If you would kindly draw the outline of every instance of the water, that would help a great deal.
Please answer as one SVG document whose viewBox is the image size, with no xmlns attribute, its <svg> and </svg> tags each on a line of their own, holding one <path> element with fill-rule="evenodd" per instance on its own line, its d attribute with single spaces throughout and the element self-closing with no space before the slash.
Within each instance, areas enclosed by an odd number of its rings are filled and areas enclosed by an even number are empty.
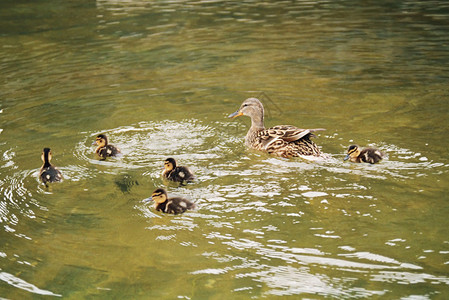
<svg viewBox="0 0 449 300">
<path fill-rule="evenodd" d="M 0 296 L 9 299 L 49 298 L 218 299 L 272 298 L 287 295 L 293 298 L 345 298 L 446 299 L 449 294 L 448 147 L 449 7 L 445 1 L 364 1 L 265 1 L 47 1 L 31 2 L 3 1 L 0 5 L 0 172 Z M 290 124 L 305 128 L 327 128 L 315 141 L 332 157 L 326 162 L 278 158 L 245 149 L 243 142 L 250 119 L 225 119 L 248 97 L 259 96 L 267 108 L 266 125 Z M 173 157 L 193 170 L 198 180 L 185 186 L 168 185 L 169 194 L 186 196 L 198 204 L 199 210 L 179 216 L 162 215 L 143 202 L 155 188 L 164 186 L 160 176 L 164 158 Z M 353 143 L 376 146 L 389 156 L 379 165 L 343 163 L 345 149 Z M 54 164 L 62 170 L 65 182 L 45 188 L 37 179 L 43 147 L 52 148 Z M 99 161 L 91 144 L 98 133 L 107 133 L 112 143 L 123 151 L 124 157 Z"/>
</svg>

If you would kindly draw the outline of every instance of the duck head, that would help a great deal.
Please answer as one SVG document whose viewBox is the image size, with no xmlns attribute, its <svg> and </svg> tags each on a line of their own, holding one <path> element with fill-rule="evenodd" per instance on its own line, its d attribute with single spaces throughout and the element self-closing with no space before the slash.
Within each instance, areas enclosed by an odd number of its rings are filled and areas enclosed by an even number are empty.
<svg viewBox="0 0 449 300">
<path fill-rule="evenodd" d="M 97 145 L 99 147 L 105 147 L 108 143 L 108 139 L 106 135 L 102 134 L 101 134 L 97 136 L 95 142 L 94 141 L 92 145 Z"/>
<path fill-rule="evenodd" d="M 255 116 L 262 114 L 263 116 L 264 109 L 262 103 L 256 98 L 249 98 L 245 100 L 237 111 L 233 113 L 228 116 L 230 118 L 234 118 L 236 117 L 245 115 L 250 117 Z"/>
<path fill-rule="evenodd" d="M 260 127 L 263 128 L 264 109 L 262 103 L 256 98 L 249 98 L 245 100 L 237 111 L 233 113 L 228 116 L 229 118 L 233 118 L 241 116 L 248 116 L 251 118 L 252 122 L 252 126 L 256 127 Z"/>
<path fill-rule="evenodd" d="M 169 172 L 173 170 L 175 167 L 176 169 L 176 160 L 172 158 L 167 158 L 164 162 L 164 170 L 165 172 Z"/>
<path fill-rule="evenodd" d="M 163 203 L 166 201 L 167 201 L 168 195 L 167 197 L 167 193 L 164 189 L 160 188 L 159 188 L 154 191 L 153 192 L 151 198 L 148 200 L 153 200 L 154 202 L 158 204 Z"/>
<path fill-rule="evenodd" d="M 44 163 L 49 163 L 52 157 L 52 154 L 50 148 L 44 148 L 42 153 L 41 158 Z"/>
<path fill-rule="evenodd" d="M 356 145 L 352 145 L 348 147 L 347 154 L 343 161 L 345 161 L 351 158 L 357 158 L 359 156 L 360 152 L 359 146 Z"/>
</svg>

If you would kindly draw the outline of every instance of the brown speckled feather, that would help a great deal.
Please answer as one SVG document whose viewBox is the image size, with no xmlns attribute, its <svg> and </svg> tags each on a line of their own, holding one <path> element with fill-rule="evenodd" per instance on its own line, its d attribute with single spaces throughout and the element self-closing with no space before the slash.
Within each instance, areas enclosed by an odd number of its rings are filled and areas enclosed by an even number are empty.
<svg viewBox="0 0 449 300">
<path fill-rule="evenodd" d="M 232 118 L 244 115 L 251 117 L 251 126 L 246 136 L 245 141 L 246 146 L 254 149 L 267 152 L 271 154 L 288 158 L 302 156 L 316 157 L 320 158 L 325 157 L 315 143 L 310 140 L 314 136 L 313 132 L 324 130 L 320 128 L 316 129 L 301 129 L 291 125 L 279 125 L 266 129 L 263 122 L 264 116 L 264 111 L 262 103 L 257 98 L 247 98 L 242 104 L 238 111 L 228 116 Z"/>
<path fill-rule="evenodd" d="M 320 156 L 321 152 L 318 146 L 309 138 L 314 137 L 313 132 L 325 129 L 301 129 L 291 125 L 279 125 L 271 128 L 260 130 L 255 132 L 249 131 L 247 137 L 248 139 L 246 143 L 248 147 L 267 152 L 271 154 L 287 158 L 291 157 L 306 156 Z"/>
</svg>

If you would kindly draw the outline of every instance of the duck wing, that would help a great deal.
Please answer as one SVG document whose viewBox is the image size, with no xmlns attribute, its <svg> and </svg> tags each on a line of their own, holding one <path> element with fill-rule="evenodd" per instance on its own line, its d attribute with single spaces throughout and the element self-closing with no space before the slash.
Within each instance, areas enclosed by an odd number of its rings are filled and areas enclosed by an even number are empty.
<svg viewBox="0 0 449 300">
<path fill-rule="evenodd" d="M 186 199 L 175 197 L 177 198 L 172 198 L 168 200 L 167 206 L 165 212 L 173 214 L 179 214 L 184 212 L 187 210 L 195 209 L 195 204 Z"/>
<path fill-rule="evenodd" d="M 278 125 L 258 132 L 256 142 L 254 148 L 266 151 L 270 153 L 285 157 L 290 157 L 304 155 L 319 156 L 321 153 L 316 144 L 311 141 L 310 138 L 315 136 L 313 132 L 325 130 L 321 128 L 311 129 L 301 129 L 291 125 Z"/>
<path fill-rule="evenodd" d="M 384 155 L 380 150 L 372 148 L 367 148 L 363 150 L 362 150 L 359 156 L 359 159 L 364 162 L 366 162 L 372 164 L 379 163 L 377 162 L 381 161 Z"/>
<path fill-rule="evenodd" d="M 46 182 L 58 182 L 62 181 L 62 175 L 60 171 L 56 167 L 52 166 L 49 167 L 40 169 L 42 170 L 40 172 L 40 177 L 43 183 L 46 184 L 48 183 Z"/>
<path fill-rule="evenodd" d="M 309 137 L 314 137 L 313 132 L 326 130 L 321 128 L 313 129 L 301 129 L 291 125 L 279 125 L 263 130 L 258 134 L 266 138 L 263 138 L 269 142 L 276 140 L 281 139 L 287 142 L 291 142 L 299 140 L 309 135 Z"/>
<path fill-rule="evenodd" d="M 194 179 L 194 175 L 193 174 L 188 167 L 180 166 L 174 169 L 168 174 L 167 178 L 170 180 L 178 182 L 184 182 L 191 181 Z"/>
<path fill-rule="evenodd" d="M 98 155 L 103 158 L 114 156 L 116 156 L 121 153 L 120 149 L 112 145 L 106 145 L 106 146 L 101 148 L 97 150 Z"/>
</svg>

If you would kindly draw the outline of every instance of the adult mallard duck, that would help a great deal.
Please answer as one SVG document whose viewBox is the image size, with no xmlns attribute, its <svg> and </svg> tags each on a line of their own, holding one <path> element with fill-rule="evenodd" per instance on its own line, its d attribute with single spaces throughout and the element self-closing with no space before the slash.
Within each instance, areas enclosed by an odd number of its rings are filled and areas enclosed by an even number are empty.
<svg viewBox="0 0 449 300">
<path fill-rule="evenodd" d="M 179 214 L 184 212 L 187 210 L 191 210 L 196 208 L 196 204 L 184 198 L 178 197 L 168 198 L 167 193 L 164 189 L 159 188 L 152 192 L 152 197 L 147 200 L 152 200 L 155 202 L 153 206 L 154 206 L 155 210 L 160 211 L 164 213 L 175 214 Z"/>
<path fill-rule="evenodd" d="M 91 145 L 97 145 L 96 151 L 95 151 L 102 159 L 106 159 L 106 157 L 117 156 L 120 152 L 121 154 L 120 149 L 112 145 L 108 144 L 108 139 L 106 135 L 104 134 L 100 134 L 96 137 L 96 141 Z"/>
<path fill-rule="evenodd" d="M 315 136 L 313 132 L 324 130 L 320 128 L 316 129 L 301 129 L 291 125 L 279 125 L 266 129 L 264 126 L 264 109 L 262 103 L 256 98 L 249 98 L 244 101 L 239 109 L 228 117 L 233 118 L 244 115 L 251 117 L 251 126 L 245 138 L 245 143 L 247 147 L 263 151 L 286 158 L 295 157 L 313 158 L 324 157 L 319 148 L 310 138 Z"/>
<path fill-rule="evenodd" d="M 62 175 L 60 171 L 54 166 L 50 163 L 51 157 L 52 159 L 52 154 L 50 148 L 44 148 L 41 157 L 43 164 L 40 170 L 39 177 L 42 182 L 46 185 L 50 182 L 58 182 L 62 181 Z"/>
<path fill-rule="evenodd" d="M 168 180 L 183 183 L 185 183 L 194 179 L 194 175 L 193 174 L 190 170 L 189 168 L 182 166 L 177 166 L 176 160 L 172 158 L 169 158 L 164 161 L 164 170 L 162 173 L 163 178 L 164 178 Z"/>
<path fill-rule="evenodd" d="M 382 160 L 384 155 L 380 150 L 373 148 L 365 148 L 361 150 L 358 145 L 352 145 L 348 147 L 348 148 L 346 157 L 344 159 L 345 161 L 349 159 L 351 162 L 355 162 L 358 163 L 363 162 L 373 164 L 377 163 Z"/>
</svg>

